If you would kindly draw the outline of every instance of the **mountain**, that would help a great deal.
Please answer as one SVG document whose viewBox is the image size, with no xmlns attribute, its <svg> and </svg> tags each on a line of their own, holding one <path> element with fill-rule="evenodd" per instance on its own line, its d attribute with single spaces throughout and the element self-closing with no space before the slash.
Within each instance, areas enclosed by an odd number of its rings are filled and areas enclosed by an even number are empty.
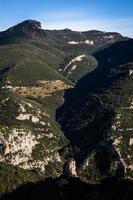
<svg viewBox="0 0 133 200">
<path fill-rule="evenodd" d="M 33 20 L 27 20 L 23 22 L 13 27 L 12 27 L 5 31 L 0 33 L 1 44 L 16 42 L 17 38 L 19 41 L 19 39 L 26 38 L 34 38 L 38 36 L 40 36 L 45 37 L 45 33 L 41 28 L 41 23 Z"/>
<path fill-rule="evenodd" d="M 85 180 L 86 178 L 92 179 L 92 173 L 96 174 L 98 169 L 97 177 L 108 177 L 126 175 L 124 176 L 133 179 L 132 168 L 132 156 L 133 152 L 132 145 L 133 138 L 132 137 L 132 93 L 133 81 L 132 77 L 133 69 L 133 39 L 129 39 L 126 41 L 120 41 L 93 54 L 93 55 L 98 62 L 97 68 L 85 76 L 78 82 L 77 86 L 69 91 L 66 91 L 65 98 L 66 100 L 63 106 L 57 111 L 57 119 L 61 124 L 66 136 L 70 142 L 69 146 L 66 147 L 61 150 L 61 154 L 65 157 L 73 157 L 79 164 L 79 173 Z"/>
<path fill-rule="evenodd" d="M 47 177 L 57 177 L 63 174 L 66 176 L 77 176 L 83 181 L 95 184 L 106 178 L 133 178 L 132 167 L 132 146 L 133 142 L 132 135 L 132 84 L 133 62 L 133 40 L 122 36 L 118 33 L 97 31 L 95 30 L 84 32 L 73 31 L 69 29 L 59 30 L 46 30 L 41 28 L 41 23 L 33 20 L 27 20 L 0 33 L 0 140 L 0 188 L 1 194 L 9 192 L 28 182 L 33 182 L 41 181 Z M 4 179 L 8 176 L 8 180 Z"/>
</svg>

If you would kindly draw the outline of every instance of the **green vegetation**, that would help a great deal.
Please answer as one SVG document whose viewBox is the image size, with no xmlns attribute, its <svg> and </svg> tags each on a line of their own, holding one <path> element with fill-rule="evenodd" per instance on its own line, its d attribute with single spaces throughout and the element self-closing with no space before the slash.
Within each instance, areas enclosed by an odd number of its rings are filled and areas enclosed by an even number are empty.
<svg viewBox="0 0 133 200">
<path fill-rule="evenodd" d="M 15 167 L 5 163 L 0 162 L 0 198 L 3 194 L 11 192 L 13 190 L 14 190 L 19 187 L 29 182 L 29 183 L 38 181 L 42 179 L 40 175 L 34 172 L 29 172 L 26 170 L 20 169 L 19 167 Z"/>
<path fill-rule="evenodd" d="M 131 169 L 133 149 L 129 144 L 130 140 L 133 136 L 133 131 L 127 129 L 132 127 L 133 114 L 132 109 L 123 109 L 123 107 L 130 107 L 133 95 L 132 89 L 133 87 L 132 73 L 133 67 L 133 40 L 126 40 L 118 33 L 107 33 L 95 31 L 85 32 L 75 32 L 67 29 L 58 31 L 50 31 L 40 29 L 40 23 L 31 20 L 22 23 L 4 32 L 0 32 L 0 80 L 1 84 L 0 89 L 0 121 L 1 149 L 3 138 L 8 143 L 9 136 L 12 134 L 12 130 L 20 131 L 20 138 L 13 138 L 12 143 L 19 139 L 20 144 L 17 152 L 14 150 L 19 159 L 19 153 L 26 153 L 24 148 L 29 148 L 29 153 L 26 165 L 38 161 L 46 162 L 45 171 L 42 173 L 39 168 L 33 166 L 31 171 L 26 170 L 16 167 L 10 165 L 11 159 L 7 156 L 6 160 L 0 163 L 0 195 L 11 192 L 21 186 L 30 182 L 36 187 L 36 182 L 43 178 L 50 177 L 56 177 L 62 174 L 64 164 L 71 156 L 77 161 L 77 172 L 80 178 L 84 181 L 92 184 L 99 183 L 103 179 L 108 177 L 117 179 L 123 175 L 123 165 L 118 154 L 118 148 L 125 163 L 130 166 L 124 177 L 133 177 Z M 33 86 L 38 86 L 41 80 L 46 81 L 61 80 L 66 84 L 71 84 L 75 88 L 54 92 L 49 96 L 37 96 L 33 95 L 24 97 L 13 92 L 14 87 Z M 117 122 L 116 117 L 121 112 L 121 130 L 114 130 L 110 127 Z M 84 60 L 72 63 L 64 72 L 63 70 L 74 58 L 81 55 L 85 55 Z M 88 166 L 83 166 L 84 161 L 91 156 L 92 152 L 95 152 Z M 113 147 L 113 143 L 118 137 L 122 137 L 118 147 Z M 85 40 L 93 40 L 93 45 L 85 44 Z M 106 36 L 111 35 L 115 36 L 113 40 L 108 40 Z M 71 41 L 77 41 L 80 43 L 76 45 L 68 44 Z M 23 147 L 21 138 L 27 142 L 27 146 Z M 65 150 L 64 155 L 60 154 L 57 153 Z M 34 141 L 36 145 L 30 150 Z M 60 190 L 57 184 L 55 188 Z M 121 40 L 125 40 L 122 42 L 117 42 Z M 76 68 L 72 69 L 75 64 Z M 11 148 L 12 144 L 7 147 Z"/>
</svg>

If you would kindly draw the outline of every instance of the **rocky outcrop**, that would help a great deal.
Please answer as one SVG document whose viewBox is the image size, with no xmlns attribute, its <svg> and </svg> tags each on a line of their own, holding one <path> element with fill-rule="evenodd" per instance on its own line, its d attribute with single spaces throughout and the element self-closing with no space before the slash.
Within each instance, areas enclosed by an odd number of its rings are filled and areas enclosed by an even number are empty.
<svg viewBox="0 0 133 200">
<path fill-rule="evenodd" d="M 19 37 L 20 38 L 22 39 L 23 37 L 26 38 L 24 37 L 31 39 L 29 38 L 34 38 L 39 36 L 42 37 L 46 37 L 46 34 L 44 30 L 42 29 L 41 28 L 41 23 L 37 21 L 33 20 L 27 20 L 17 25 L 12 27 L 5 31 L 0 33 L 0 44 L 13 42 L 15 38 L 16 41 Z"/>
<path fill-rule="evenodd" d="M 64 166 L 64 173 L 63 171 L 64 176 L 69 177 L 76 177 L 77 176 L 76 167 L 76 161 L 73 159 L 69 159 L 71 160 L 68 160 Z"/>
</svg>

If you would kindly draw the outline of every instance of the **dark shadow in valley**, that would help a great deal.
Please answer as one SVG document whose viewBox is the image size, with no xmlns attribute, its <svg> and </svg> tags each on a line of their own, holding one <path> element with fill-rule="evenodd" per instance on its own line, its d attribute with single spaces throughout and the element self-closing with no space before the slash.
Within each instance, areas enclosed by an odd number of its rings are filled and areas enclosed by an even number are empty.
<svg viewBox="0 0 133 200">
<path fill-rule="evenodd" d="M 133 182 L 131 181 L 107 181 L 107 180 L 100 184 L 94 185 L 88 184 L 84 182 L 77 178 L 64 179 L 60 178 L 57 179 L 49 178 L 41 182 L 33 183 L 29 183 L 25 185 L 20 187 L 12 192 L 3 196 L 0 200 L 31 200 L 29 199 L 36 200 L 40 200 L 44 199 L 49 200 L 65 200 L 72 199 L 93 200 L 113 200 L 111 199 L 120 200 L 118 199 L 125 200 L 132 200 Z M 65 184 L 62 183 L 64 182 Z"/>
<path fill-rule="evenodd" d="M 97 166 L 102 173 L 106 173 L 109 171 L 111 162 L 113 160 L 118 160 L 119 156 L 115 150 L 113 146 L 112 142 L 108 134 L 115 116 L 115 110 L 113 104 L 107 100 L 106 92 L 113 87 L 113 83 L 129 75 L 129 70 L 126 64 L 132 62 L 133 62 L 133 40 L 129 38 L 129 40 L 116 43 L 98 52 L 93 55 L 97 61 L 98 65 L 96 69 L 90 73 L 81 78 L 74 89 L 66 90 L 64 97 L 64 102 L 63 106 L 58 109 L 56 115 L 56 119 L 60 124 L 63 131 L 70 144 L 59 152 L 66 157 L 73 157 L 79 166 L 95 149 L 96 153 L 96 160 Z M 123 175 L 124 171 L 122 166 L 121 172 Z M 121 162 L 119 167 L 121 168 Z M 104 159 L 104 163 L 102 162 Z"/>
</svg>

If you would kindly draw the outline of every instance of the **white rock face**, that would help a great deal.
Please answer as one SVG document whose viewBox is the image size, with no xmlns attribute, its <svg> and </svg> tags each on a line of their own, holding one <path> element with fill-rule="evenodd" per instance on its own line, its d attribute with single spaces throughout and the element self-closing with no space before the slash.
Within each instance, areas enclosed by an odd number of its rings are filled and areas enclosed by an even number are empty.
<svg viewBox="0 0 133 200">
<path fill-rule="evenodd" d="M 41 115 L 49 117 L 48 116 L 47 114 L 43 112 L 43 114 L 40 110 L 36 110 L 36 116 L 30 113 L 26 113 L 27 111 L 23 105 L 21 103 L 20 105 L 19 112 L 20 112 L 18 116 L 15 118 L 21 121 L 27 120 L 32 122 L 33 123 L 39 123 L 43 125 L 45 125 L 45 122 L 40 122 L 41 118 Z M 24 103 L 30 107 L 31 108 L 32 108 L 31 112 L 33 110 L 33 106 L 29 103 L 25 102 Z"/>
<path fill-rule="evenodd" d="M 26 114 L 20 113 L 18 117 L 16 119 L 20 120 L 21 121 L 26 120 L 30 120 L 31 114 Z"/>
<path fill-rule="evenodd" d="M 126 131 L 133 131 L 133 128 L 127 128 Z"/>
<path fill-rule="evenodd" d="M 4 103 L 8 101 L 9 101 L 10 98 L 8 96 L 5 100 L 4 98 L 2 102 Z"/>
<path fill-rule="evenodd" d="M 87 57 L 84 55 L 85 54 L 81 55 L 80 55 L 75 58 L 71 61 L 72 63 L 76 61 L 80 62 L 84 59 L 83 58 Z"/>
<path fill-rule="evenodd" d="M 26 111 L 26 110 L 22 104 L 18 104 L 20 105 L 19 111 L 23 113 L 27 112 Z"/>
<path fill-rule="evenodd" d="M 65 172 L 64 170 L 65 175 L 69 176 L 67 177 L 71 176 L 69 177 L 73 176 L 77 176 L 76 168 L 76 164 L 75 160 L 71 159 L 70 162 L 69 160 L 65 167 Z"/>
<path fill-rule="evenodd" d="M 72 71 L 76 69 L 77 65 L 73 65 L 71 69 Z"/>
<path fill-rule="evenodd" d="M 81 62 L 83 59 L 84 58 L 86 57 L 84 54 L 82 55 L 80 55 L 71 60 L 67 66 L 66 64 L 66 66 L 63 71 L 63 72 L 66 71 L 67 68 L 72 64 L 77 61 L 77 62 Z M 75 69 L 75 66 L 74 67 Z"/>
<path fill-rule="evenodd" d="M 39 123 L 45 126 L 47 124 L 45 122 L 41 122 Z"/>
<path fill-rule="evenodd" d="M 131 101 L 130 106 L 124 107 L 121 108 L 124 110 L 132 110 L 133 108 L 133 101 Z"/>
<path fill-rule="evenodd" d="M 133 70 L 131 68 L 129 71 L 129 75 L 130 77 L 133 73 Z"/>
<path fill-rule="evenodd" d="M 116 125 L 112 125 L 112 127 L 111 128 L 116 131 L 117 129 Z"/>
<path fill-rule="evenodd" d="M 105 39 L 113 39 L 115 37 L 112 35 L 108 35 L 110 36 L 104 36 Z"/>
<path fill-rule="evenodd" d="M 133 165 L 129 165 L 128 168 L 128 169 L 133 170 Z"/>
<path fill-rule="evenodd" d="M 116 147 L 117 146 L 122 143 L 121 142 L 122 137 L 121 135 L 120 137 L 116 138 L 113 143 Z"/>
<path fill-rule="evenodd" d="M 121 117 L 121 113 L 118 113 L 116 117 L 116 119 L 119 119 L 120 121 Z"/>
<path fill-rule="evenodd" d="M 38 144 L 38 142 L 33 134 L 29 131 L 22 129 L 13 129 L 9 135 L 9 137 L 7 141 L 7 145 L 3 159 L 4 160 L 9 159 L 11 164 L 16 165 L 24 166 L 23 165 L 28 162 L 27 161 L 31 159 L 31 155 L 34 147 Z"/>
<path fill-rule="evenodd" d="M 78 45 L 83 44 L 94 45 L 94 41 L 90 40 L 83 40 L 81 41 L 69 41 L 68 44 L 73 45 Z"/>
<path fill-rule="evenodd" d="M 133 138 L 130 138 L 129 144 L 130 146 L 133 145 Z"/>
<path fill-rule="evenodd" d="M 118 113 L 116 116 L 115 121 L 112 126 L 112 128 L 111 126 L 112 130 L 116 131 L 120 131 L 120 132 L 124 131 L 123 127 L 122 126 L 121 115 L 122 117 L 121 113 Z"/>
<path fill-rule="evenodd" d="M 85 40 L 85 44 L 94 45 L 94 41 L 90 40 Z"/>
<path fill-rule="evenodd" d="M 73 160 L 69 162 L 69 171 L 70 171 L 72 176 L 77 176 L 76 169 L 76 162 Z"/>
<path fill-rule="evenodd" d="M 77 67 L 77 65 L 73 65 L 71 69 L 69 70 L 68 74 L 71 74 Z"/>
<path fill-rule="evenodd" d="M 43 138 L 44 131 L 41 135 L 36 136 L 30 131 L 26 129 L 19 129 L 15 128 L 11 130 L 10 131 L 8 139 L 2 139 L 1 142 L 3 147 L 3 143 L 2 141 L 6 141 L 5 149 L 4 154 L 0 154 L 0 161 L 5 162 L 7 162 L 15 166 L 18 166 L 24 169 L 30 170 L 35 168 L 40 170 L 41 172 L 45 173 L 45 168 L 49 163 L 50 162 L 62 162 L 58 152 L 53 149 L 48 151 L 46 150 L 44 158 L 36 160 L 34 159 L 32 154 L 34 149 L 37 147 L 35 146 L 40 144 L 39 139 Z M 47 135 L 49 137 L 46 137 L 50 139 L 55 136 L 51 133 Z M 47 155 L 46 157 L 46 153 L 47 151 Z"/>
<path fill-rule="evenodd" d="M 59 140 L 60 136 L 53 133 L 52 132 L 51 128 L 51 124 L 47 122 L 47 118 L 51 117 L 39 106 L 36 103 L 26 99 L 21 101 L 19 104 L 19 113 L 16 119 L 22 121 L 27 120 L 37 125 L 31 126 L 32 127 L 23 125 L 24 128 L 17 126 L 12 128 L 6 127 L 1 128 L 0 139 L 0 162 L 6 162 L 10 164 L 15 166 L 19 166 L 21 168 L 29 170 L 36 169 L 40 170 L 41 172 L 45 174 L 47 170 L 45 170 L 47 165 L 51 164 L 52 163 L 58 163 L 61 167 L 62 165 L 62 161 L 60 156 L 57 150 L 58 146 L 57 148 L 56 140 Z M 38 125 L 39 123 L 41 125 L 40 129 Z M 51 145 L 49 148 L 49 144 Z M 40 156 L 37 155 L 39 154 Z M 56 174 L 56 169 L 55 172 Z M 57 174 L 58 176 L 58 171 Z"/>
<path fill-rule="evenodd" d="M 25 104 L 29 106 L 31 108 L 33 108 L 33 106 L 29 103 L 25 102 Z"/>
<path fill-rule="evenodd" d="M 69 41 L 68 44 L 73 44 L 71 45 L 79 44 L 79 42 L 73 41 Z"/>
<path fill-rule="evenodd" d="M 128 165 L 127 164 L 123 158 L 121 154 L 121 152 L 119 148 L 115 145 L 115 147 L 114 145 L 115 149 L 117 152 L 119 156 L 119 158 L 124 167 L 125 173 L 127 172 Z"/>
<path fill-rule="evenodd" d="M 39 118 L 35 116 L 32 116 L 31 121 L 34 123 L 38 123 L 39 122 Z"/>
</svg>

